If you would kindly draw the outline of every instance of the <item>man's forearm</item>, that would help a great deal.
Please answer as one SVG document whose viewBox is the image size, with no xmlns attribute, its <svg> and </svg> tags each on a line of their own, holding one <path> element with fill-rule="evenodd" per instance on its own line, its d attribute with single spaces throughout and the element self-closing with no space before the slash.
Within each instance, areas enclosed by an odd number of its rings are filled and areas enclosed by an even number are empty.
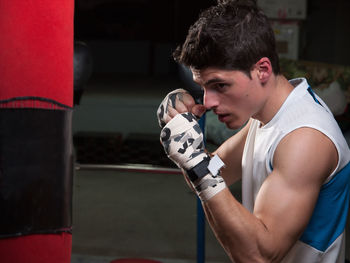
<svg viewBox="0 0 350 263">
<path fill-rule="evenodd" d="M 207 219 L 215 235 L 232 261 L 237 263 L 242 262 L 279 262 L 281 255 L 277 245 L 274 241 L 273 236 L 266 227 L 261 220 L 244 208 L 232 195 L 228 189 L 225 189 L 213 198 L 203 204 Z"/>
</svg>

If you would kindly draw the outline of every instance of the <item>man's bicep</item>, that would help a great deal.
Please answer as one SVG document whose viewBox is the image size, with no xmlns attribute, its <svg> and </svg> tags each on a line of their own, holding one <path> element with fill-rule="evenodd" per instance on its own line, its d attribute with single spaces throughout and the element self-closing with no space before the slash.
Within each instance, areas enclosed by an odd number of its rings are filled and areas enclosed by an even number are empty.
<svg viewBox="0 0 350 263">
<path fill-rule="evenodd" d="M 255 203 L 254 214 L 264 225 L 266 229 L 270 234 L 269 240 L 262 240 L 261 244 L 269 245 L 269 247 L 276 247 L 276 252 L 285 254 L 298 239 L 307 225 L 308 222 L 311 217 L 318 195 L 318 187 L 299 189 L 290 185 L 277 173 L 272 173 L 264 183 L 259 192 Z"/>
<path fill-rule="evenodd" d="M 273 238 L 268 241 L 273 243 L 279 248 L 279 252 L 286 253 L 291 246 L 295 243 L 303 232 L 309 221 L 313 212 L 322 185 L 337 165 L 337 152 L 333 143 L 323 134 L 315 130 L 308 128 L 302 128 L 295 131 L 282 140 L 275 152 L 273 166 L 273 171 L 264 182 L 256 198 L 254 213 L 263 223 L 268 231 L 272 234 Z"/>
</svg>

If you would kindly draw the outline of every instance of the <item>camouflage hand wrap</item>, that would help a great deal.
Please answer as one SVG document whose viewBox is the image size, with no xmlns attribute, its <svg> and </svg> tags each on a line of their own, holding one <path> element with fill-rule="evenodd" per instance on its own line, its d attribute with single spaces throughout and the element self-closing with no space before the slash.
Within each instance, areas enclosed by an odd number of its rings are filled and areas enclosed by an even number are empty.
<svg viewBox="0 0 350 263">
<path fill-rule="evenodd" d="M 223 179 L 219 174 L 220 168 L 224 165 L 218 155 L 211 159 L 208 153 L 206 153 L 204 147 L 203 134 L 199 125 L 194 115 L 190 113 L 183 113 L 175 116 L 161 131 L 161 141 L 165 151 L 169 158 L 179 167 L 184 169 L 198 195 L 203 201 L 207 200 L 225 188 L 227 187 Z"/>
<path fill-rule="evenodd" d="M 159 107 L 158 106 L 157 114 L 159 126 L 162 128 L 166 125 L 165 119 L 167 119 L 168 114 L 168 110 L 169 106 L 175 109 L 176 107 L 176 99 L 178 96 L 182 96 L 183 93 L 188 93 L 186 90 L 182 89 L 176 89 L 168 94 L 161 103 Z"/>
<path fill-rule="evenodd" d="M 183 114 L 178 114 L 162 129 L 161 134 L 161 141 L 164 147 L 164 149 L 169 158 L 178 165 L 178 166 L 187 170 L 191 169 L 206 158 L 209 158 L 208 154 L 205 153 L 203 141 L 203 134 L 200 127 L 193 114 L 189 113 L 181 113 Z"/>
</svg>

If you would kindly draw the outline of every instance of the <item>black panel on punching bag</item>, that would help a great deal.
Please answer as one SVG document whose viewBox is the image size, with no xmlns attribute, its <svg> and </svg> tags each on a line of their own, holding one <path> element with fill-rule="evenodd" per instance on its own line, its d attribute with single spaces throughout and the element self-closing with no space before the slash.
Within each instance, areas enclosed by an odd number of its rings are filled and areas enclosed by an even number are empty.
<svg viewBox="0 0 350 263">
<path fill-rule="evenodd" d="M 0 216 L 0 237 L 8 237 L 36 233 L 47 233 L 70 232 L 72 223 L 72 204 L 71 200 L 72 192 L 73 157 L 72 140 L 72 110 L 15 109 L 0 109 L 0 209 L 2 216 Z"/>
</svg>

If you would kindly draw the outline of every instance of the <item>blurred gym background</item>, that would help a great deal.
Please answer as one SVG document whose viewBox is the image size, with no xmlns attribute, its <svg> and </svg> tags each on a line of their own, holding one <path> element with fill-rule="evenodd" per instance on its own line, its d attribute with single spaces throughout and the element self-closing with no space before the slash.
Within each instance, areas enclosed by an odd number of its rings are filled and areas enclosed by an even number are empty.
<svg viewBox="0 0 350 263">
<path fill-rule="evenodd" d="M 171 54 L 177 45 L 183 42 L 189 26 L 196 20 L 200 11 L 214 4 L 215 0 L 167 0 L 75 0 L 75 108 L 73 120 L 73 126 L 76 166 L 74 179 L 73 206 L 73 238 L 72 263 L 106 263 L 119 258 L 136 258 L 153 259 L 163 262 L 199 262 L 199 257 L 208 262 L 230 262 L 205 223 L 203 237 L 199 237 L 204 243 L 204 251 L 198 252 L 198 222 L 197 199 L 189 190 L 175 166 L 166 158 L 159 143 L 159 129 L 156 117 L 156 110 L 163 97 L 170 91 L 177 88 L 192 88 L 181 76 L 178 66 L 172 61 Z M 344 69 L 350 68 L 350 15 L 350 2 L 346 0 L 329 1 L 325 0 L 271 1 L 257 1 L 270 16 L 275 31 L 281 58 L 295 62 L 304 61 L 312 62 L 322 84 L 329 84 L 328 71 L 334 67 Z M 209 114 L 206 119 L 207 143 L 209 148 L 214 148 L 233 133 L 220 124 Z M 339 114 L 339 121 L 345 134 L 349 134 L 348 94 L 350 83 L 341 82 L 345 105 Z M 232 187 L 233 194 L 240 199 L 240 189 L 238 184 Z"/>
</svg>

